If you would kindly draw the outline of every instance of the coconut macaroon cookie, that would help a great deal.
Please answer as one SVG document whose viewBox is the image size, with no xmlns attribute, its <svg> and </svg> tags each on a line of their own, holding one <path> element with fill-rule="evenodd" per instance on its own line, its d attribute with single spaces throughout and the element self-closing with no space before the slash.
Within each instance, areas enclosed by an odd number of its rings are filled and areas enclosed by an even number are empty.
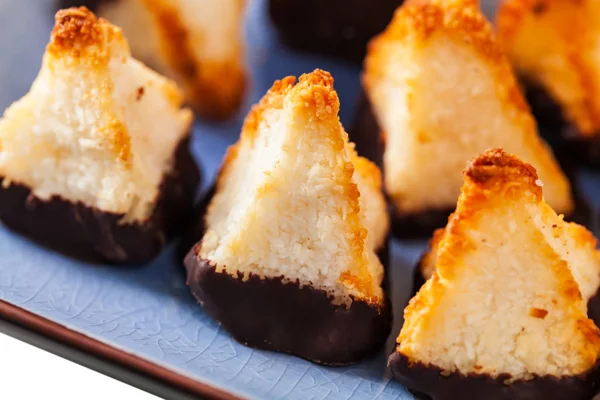
<svg viewBox="0 0 600 400">
<path fill-rule="evenodd" d="M 600 285 L 600 254 L 596 248 L 598 243 L 593 234 L 584 227 L 575 223 L 564 222 L 563 216 L 556 215 L 542 198 L 537 207 L 546 215 L 539 226 L 541 231 L 551 247 L 567 265 L 579 287 L 583 300 L 587 303 L 588 315 L 596 324 L 600 324 L 600 295 L 599 291 Z M 429 243 L 429 250 L 424 253 L 416 267 L 414 280 L 415 284 L 415 293 L 432 276 L 436 270 L 439 249 L 446 233 L 446 228 L 441 228 L 435 231 Z M 498 151 L 488 151 L 484 156 L 491 154 L 498 153 Z"/>
<path fill-rule="evenodd" d="M 570 214 L 574 208 L 570 184 L 547 147 L 538 136 L 535 122 L 517 86 L 509 64 L 495 41 L 491 27 L 474 0 L 423 0 L 407 2 L 399 8 L 387 30 L 371 42 L 365 64 L 363 84 L 386 142 L 383 158 L 385 188 L 394 207 L 394 230 L 401 235 L 429 235 L 435 228 L 444 226 L 460 192 L 462 168 L 467 160 L 490 147 L 503 147 L 535 166 L 543 182 L 547 202 L 559 213 Z M 364 132 L 376 143 L 379 131 Z"/>
<path fill-rule="evenodd" d="M 187 255 L 185 263 L 192 292 L 208 312 L 237 340 L 253 347 L 290 353 L 320 363 L 338 365 L 352 363 L 378 350 L 385 340 L 390 328 L 390 310 L 381 287 L 383 268 L 375 252 L 385 238 L 387 227 L 384 200 L 379 189 L 379 172 L 375 166 L 356 155 L 338 119 L 339 102 L 330 73 L 316 70 L 301 77 L 296 85 L 293 76 L 277 81 L 262 100 L 250 112 L 243 127 L 240 140 L 229 149 L 217 181 L 215 192 L 204 219 L 205 233 L 201 240 Z"/>
<path fill-rule="evenodd" d="M 192 210 L 199 173 L 187 147 L 192 116 L 191 110 L 181 108 L 182 95 L 175 85 L 132 58 L 121 30 L 82 7 L 59 11 L 39 74 L 26 95 L 8 108 L 0 121 L 0 219 L 8 226 L 42 242 L 65 251 L 119 263 L 147 261 L 156 255 Z"/>
<path fill-rule="evenodd" d="M 497 17 L 498 37 L 500 42 L 525 84 L 528 99 L 542 132 L 556 149 L 572 153 L 574 161 L 600 167 L 600 60 L 597 55 L 600 44 L 600 3 L 593 0 L 505 0 L 501 5 Z"/>
<path fill-rule="evenodd" d="M 397 350 L 389 357 L 389 365 L 396 379 L 424 398 L 437 400 L 468 399 L 518 400 L 523 399 L 591 399 L 594 393 L 594 382 L 598 377 L 598 360 L 600 356 L 600 331 L 587 316 L 585 300 L 588 284 L 577 285 L 590 280 L 598 281 L 598 262 L 585 251 L 576 248 L 590 236 L 565 223 L 543 200 L 541 184 L 534 168 L 510 154 L 495 148 L 470 161 L 464 172 L 464 185 L 457 206 L 440 241 L 435 259 L 435 272 L 406 308 L 404 324 L 399 336 Z"/>
<path fill-rule="evenodd" d="M 246 0 L 59 0 L 63 7 L 87 5 L 98 15 L 121 27 L 129 42 L 134 56 L 156 70 L 175 80 L 183 89 L 187 100 L 199 114 L 205 117 L 216 119 L 226 118 L 237 110 L 244 96 L 247 76 L 244 58 L 244 48 L 243 29 Z"/>
</svg>

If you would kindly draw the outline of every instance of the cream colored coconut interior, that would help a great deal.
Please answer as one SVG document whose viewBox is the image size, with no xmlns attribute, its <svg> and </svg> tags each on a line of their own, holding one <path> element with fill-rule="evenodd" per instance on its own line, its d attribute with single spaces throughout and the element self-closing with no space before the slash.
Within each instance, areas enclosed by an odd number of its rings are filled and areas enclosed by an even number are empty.
<svg viewBox="0 0 600 400">
<path fill-rule="evenodd" d="M 175 148 L 188 133 L 192 117 L 190 110 L 180 108 L 181 96 L 174 85 L 130 57 L 128 47 L 117 30 L 105 23 L 99 26 L 104 35 L 99 49 L 89 52 L 95 54 L 93 60 L 75 56 L 66 49 L 64 53 L 46 52 L 40 72 L 28 94 L 8 108 L 0 122 L 0 175 L 4 177 L 3 185 L 22 184 L 32 189 L 34 195 L 42 199 L 58 196 L 73 201 L 77 201 L 106 212 L 125 214 L 124 222 L 145 220 L 154 207 L 162 178 L 171 170 Z"/>
<path fill-rule="evenodd" d="M 542 221 L 537 205 L 512 203 L 503 208 L 490 209 L 478 213 L 469 229 L 460 230 L 464 235 L 465 250 L 463 254 L 451 254 L 445 250 L 437 256 L 453 262 L 452 275 L 447 277 L 438 271 L 439 282 L 428 281 L 424 288 L 439 300 L 433 300 L 410 320 L 411 330 L 406 330 L 398 350 L 414 359 L 430 363 L 446 370 L 467 373 L 489 374 L 494 377 L 507 372 L 515 379 L 531 379 L 533 374 L 562 376 L 582 373 L 594 364 L 596 353 L 588 349 L 586 333 L 580 325 L 580 319 L 585 318 L 585 305 L 577 299 L 577 293 L 568 294 L 572 276 L 563 273 L 565 267 L 563 257 L 553 247 L 563 246 L 547 235 L 552 224 L 561 222 L 553 216 Z M 436 285 L 444 285 L 443 291 Z M 429 302 L 423 296 L 420 301 Z"/>
<path fill-rule="evenodd" d="M 522 112 L 501 99 L 497 92 L 497 83 L 489 65 L 470 47 L 456 41 L 442 32 L 436 31 L 423 43 L 413 43 L 409 38 L 378 43 L 385 56 L 380 67 L 383 72 L 380 77 L 368 78 L 371 101 L 387 139 L 384 158 L 386 187 L 399 211 L 410 213 L 431 209 L 454 208 L 462 183 L 462 170 L 467 160 L 491 147 L 501 147 L 535 166 L 543 183 L 547 201 L 559 212 L 569 212 L 571 207 L 568 181 L 558 170 L 546 146 L 532 145 L 528 129 L 534 129 L 531 122 L 527 124 L 516 123 Z"/>
<path fill-rule="evenodd" d="M 350 149 L 351 159 L 355 169 L 353 177 L 358 187 L 360 194 L 359 200 L 361 217 L 364 225 L 367 230 L 366 246 L 378 251 L 384 247 L 387 237 L 390 223 L 387 208 L 386 200 L 381 190 L 381 174 L 377 167 L 370 161 L 357 155 L 354 149 Z"/>
<path fill-rule="evenodd" d="M 355 182 L 350 177 L 347 187 L 340 183 L 346 179 L 350 157 L 347 147 L 347 137 L 341 126 L 334 106 L 328 108 L 328 115 L 317 114 L 309 99 L 300 96 L 300 91 L 306 89 L 306 84 L 299 83 L 277 105 L 264 110 L 254 136 L 250 139 L 242 137 L 235 150 L 236 156 L 232 164 L 227 164 L 218 184 L 218 191 L 213 199 L 206 216 L 207 231 L 202 241 L 201 256 L 217 265 L 217 270 L 233 274 L 240 273 L 246 276 L 250 273 L 265 277 L 280 277 L 326 291 L 339 302 L 347 302 L 349 295 L 382 298 L 380 285 L 384 270 L 374 251 L 375 239 L 367 246 L 359 236 L 364 230 L 365 216 L 362 212 L 358 220 L 351 198 Z M 368 274 L 368 288 L 362 289 L 342 284 L 341 277 L 348 272 L 359 275 Z"/>
<path fill-rule="evenodd" d="M 380 187 L 373 186 L 372 177 L 368 175 L 367 171 L 361 170 L 361 166 L 371 162 L 359 156 L 350 156 L 355 168 L 355 172 L 353 176 L 359 190 L 360 217 L 362 224 L 367 230 L 367 235 L 365 239 L 365 245 L 367 249 L 367 255 L 374 258 L 373 260 L 367 263 L 370 269 L 370 274 L 378 285 L 383 281 L 384 275 L 384 271 L 379 260 L 375 259 L 374 254 L 378 256 L 380 251 L 384 250 L 388 236 L 389 227 L 390 223 L 388 214 L 386 201 Z"/>
<path fill-rule="evenodd" d="M 596 295 L 600 286 L 600 256 L 596 249 L 597 241 L 587 229 L 574 223 L 567 223 L 545 204 L 539 204 L 539 210 L 532 219 L 548 243 L 553 249 L 568 266 L 578 284 L 583 298 L 586 302 Z M 420 271 L 425 279 L 430 279 L 436 269 L 437 254 L 440 241 L 433 240 L 431 248 L 420 264 Z M 444 237 L 442 232 L 439 237 Z"/>
<path fill-rule="evenodd" d="M 544 236 L 544 238 L 556 253 L 569 267 L 579 287 L 582 296 L 587 306 L 587 302 L 592 296 L 596 295 L 600 286 L 600 258 L 596 249 L 596 241 L 592 234 L 583 227 L 573 223 L 566 223 L 551 210 L 547 204 L 542 204 L 538 207 L 547 209 L 534 214 L 533 220 Z"/>
</svg>

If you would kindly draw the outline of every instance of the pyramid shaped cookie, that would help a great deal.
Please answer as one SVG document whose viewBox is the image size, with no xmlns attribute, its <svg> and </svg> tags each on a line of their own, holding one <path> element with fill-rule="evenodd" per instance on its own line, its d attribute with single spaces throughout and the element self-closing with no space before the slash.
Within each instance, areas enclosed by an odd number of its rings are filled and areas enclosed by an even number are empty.
<svg viewBox="0 0 600 400">
<path fill-rule="evenodd" d="M 583 298 L 587 302 L 588 310 L 588 315 L 596 324 L 600 325 L 600 295 L 599 291 L 600 285 L 600 254 L 597 249 L 597 239 L 584 227 L 575 223 L 565 222 L 562 217 L 553 212 L 542 199 L 540 206 L 549 216 L 549 223 L 545 225 L 546 235 L 554 249 L 568 265 L 572 272 L 574 278 L 578 284 Z M 435 272 L 439 246 L 445 234 L 445 228 L 441 228 L 435 231 L 429 243 L 429 249 L 421 258 L 415 270 L 414 284 L 416 292 Z"/>
<path fill-rule="evenodd" d="M 600 167 L 600 61 L 597 56 L 597 44 L 600 39 L 600 4 L 593 0 L 576 1 L 554 0 L 504 0 L 497 14 L 498 38 L 518 73 L 522 76 L 527 92 L 527 96 L 542 131 L 557 150 L 563 149 L 576 155 L 573 160 Z"/>
<path fill-rule="evenodd" d="M 237 110 L 245 93 L 246 71 L 244 64 L 243 26 L 246 0 L 87 0 L 60 0 L 63 7 L 87 5 L 98 15 L 121 27 L 129 42 L 134 56 L 158 71 L 173 79 L 183 88 L 186 99 L 198 113 L 205 117 L 220 119 L 227 117 Z"/>
<path fill-rule="evenodd" d="M 385 236 L 387 227 L 384 200 L 378 189 L 379 172 L 376 167 L 356 155 L 338 119 L 339 101 L 328 72 L 317 70 L 300 78 L 298 84 L 292 76 L 276 82 L 260 103 L 253 108 L 245 121 L 239 141 L 229 149 L 217 181 L 215 192 L 204 219 L 205 233 L 201 240 L 187 255 L 185 263 L 192 292 L 214 318 L 239 341 L 254 347 L 285 352 L 324 364 L 345 364 L 354 362 L 378 349 L 389 332 L 390 315 L 381 286 L 383 268 L 375 252 Z M 366 228 L 376 222 L 384 227 Z"/>
<path fill-rule="evenodd" d="M 435 259 L 435 272 L 406 308 L 404 325 L 398 338 L 398 347 L 390 357 L 389 364 L 395 377 L 411 389 L 437 400 L 461 398 L 486 399 L 590 399 L 593 395 L 593 381 L 597 376 L 597 363 L 600 356 L 600 333 L 592 321 L 587 318 L 585 301 L 581 298 L 589 291 L 588 285 L 576 283 L 598 278 L 598 262 L 585 251 L 569 252 L 581 243 L 581 236 L 588 237 L 588 233 L 564 223 L 543 200 L 540 182 L 534 168 L 515 157 L 495 148 L 469 162 L 464 173 L 465 181 L 456 211 L 452 216 L 440 241 Z"/>
<path fill-rule="evenodd" d="M 503 147 L 535 166 L 543 183 L 547 201 L 559 213 L 570 214 L 573 210 L 573 201 L 569 183 L 548 148 L 538 137 L 535 122 L 517 86 L 511 68 L 495 40 L 489 23 L 473 0 L 422 0 L 407 2 L 399 8 L 387 30 L 371 42 L 363 75 L 363 84 L 386 142 L 383 158 L 385 187 L 395 209 L 396 226 L 404 231 L 430 234 L 434 228 L 444 225 L 456 202 L 462 184 L 461 171 L 467 160 L 491 147 Z M 377 140 L 379 132 L 371 132 L 372 142 Z"/>
<path fill-rule="evenodd" d="M 127 43 L 120 30 L 103 19 L 98 19 L 85 8 L 59 11 L 38 77 L 27 94 L 8 108 L 0 121 L 0 218 L 7 225 L 53 247 L 115 262 L 144 262 L 155 256 L 191 211 L 199 175 L 188 149 L 188 141 L 192 115 L 190 110 L 181 108 L 182 97 L 176 85 L 131 58 Z"/>
</svg>

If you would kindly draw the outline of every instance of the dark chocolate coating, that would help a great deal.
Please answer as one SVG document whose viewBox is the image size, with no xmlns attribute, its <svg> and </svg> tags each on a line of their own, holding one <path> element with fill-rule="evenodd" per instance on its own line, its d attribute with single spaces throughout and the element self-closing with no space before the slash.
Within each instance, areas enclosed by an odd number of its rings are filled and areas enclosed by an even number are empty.
<svg viewBox="0 0 600 400">
<path fill-rule="evenodd" d="M 282 39 L 291 47 L 300 50 L 339 58 L 359 64 L 365 56 L 367 45 L 371 38 L 383 31 L 391 20 L 396 9 L 402 4 L 402 0 L 270 0 L 268 5 L 270 16 Z"/>
<path fill-rule="evenodd" d="M 590 138 L 583 138 L 576 127 L 565 119 L 561 108 L 551 97 L 546 90 L 536 85 L 529 83 L 524 84 L 526 98 L 530 105 L 533 114 L 537 121 L 541 133 L 548 142 L 553 148 L 561 163 L 565 161 L 569 163 L 583 165 L 593 168 L 600 168 L 600 132 Z"/>
<path fill-rule="evenodd" d="M 183 263 L 187 255 L 195 244 L 197 244 L 203 237 L 205 230 L 205 216 L 207 208 L 211 201 L 215 193 L 215 185 L 213 184 L 203 195 L 201 199 L 194 208 L 191 218 L 187 221 L 182 234 L 177 245 L 176 252 L 176 256 L 178 263 Z"/>
<path fill-rule="evenodd" d="M 385 175 L 383 164 L 383 155 L 385 148 L 384 140 L 380 139 L 381 129 L 373 112 L 368 97 L 363 91 L 360 97 L 356 117 L 349 132 L 350 140 L 356 143 L 356 148 L 359 154 L 368 158 L 379 166 Z M 390 210 L 393 235 L 400 239 L 419 238 L 428 238 L 435 229 L 446 226 L 449 216 L 454 211 L 454 207 L 445 209 L 430 209 L 415 213 L 402 213 L 390 203 Z M 577 168 L 570 156 L 563 151 L 555 152 L 556 158 L 561 165 L 566 176 L 570 180 L 573 198 L 575 203 L 575 211 L 570 215 L 566 216 L 566 220 L 578 223 L 589 228 L 593 227 L 593 211 L 580 192 L 577 176 Z"/>
<path fill-rule="evenodd" d="M 391 283 L 389 278 L 390 276 L 389 270 L 390 266 L 391 254 L 390 244 L 391 240 L 389 234 L 385 239 L 385 241 L 382 247 L 376 250 L 377 257 L 378 257 L 384 269 L 384 275 L 383 280 L 381 284 L 384 293 L 390 293 Z"/>
<path fill-rule="evenodd" d="M 413 289 L 412 291 L 413 295 L 416 295 L 422 286 L 426 283 L 427 279 L 426 280 L 422 272 L 422 261 L 425 254 L 423 254 L 423 255 L 415 267 L 413 271 Z"/>
<path fill-rule="evenodd" d="M 182 254 L 187 253 L 184 261 L 188 274 L 188 282 L 194 295 L 203 305 L 206 311 L 226 329 L 236 340 L 251 347 L 288 353 L 323 364 L 341 365 L 355 362 L 377 351 L 384 343 L 391 328 L 391 311 L 387 297 L 382 307 L 374 306 L 361 301 L 354 301 L 350 308 L 333 305 L 325 292 L 305 286 L 301 288 L 297 283 L 283 283 L 280 279 L 261 279 L 253 274 L 247 282 L 224 273 L 217 273 L 210 263 L 197 257 L 193 248 L 202 238 L 205 228 L 204 214 L 216 190 L 213 185 L 195 209 L 193 221 L 187 228 L 178 247 L 178 256 L 183 260 Z M 385 269 L 389 261 L 389 249 L 387 240 L 378 255 Z M 387 273 L 382 285 L 385 289 L 388 284 Z"/>
<path fill-rule="evenodd" d="M 349 307 L 334 305 L 326 292 L 292 282 L 283 283 L 281 278 L 261 278 L 251 273 L 247 280 L 224 273 L 218 273 L 208 260 L 201 259 L 195 252 L 196 247 L 186 256 L 185 263 L 188 273 L 188 283 L 193 294 L 203 306 L 206 312 L 239 342 L 252 347 L 292 354 L 318 363 L 330 365 L 344 365 L 354 363 L 379 351 L 383 345 L 391 329 L 391 315 L 389 303 L 378 305 L 355 299 Z"/>
<path fill-rule="evenodd" d="M 589 299 L 587 307 L 588 307 L 588 317 L 598 326 L 600 326 L 600 292 L 596 292 L 596 294 Z"/>
<path fill-rule="evenodd" d="M 194 295 L 203 305 L 206 311 L 215 319 L 238 341 L 252 347 L 289 353 L 323 364 L 339 365 L 353 363 L 378 350 L 385 340 L 391 328 L 391 311 L 387 299 L 383 309 L 356 300 L 350 309 L 332 305 L 325 292 L 307 287 L 300 288 L 297 283 L 282 283 L 280 279 L 263 279 L 253 276 L 246 282 L 223 273 L 217 273 L 210 263 L 195 256 L 193 247 L 203 238 L 205 225 L 204 216 L 215 191 L 213 185 L 196 208 L 193 220 L 182 237 L 177 250 L 178 256 L 184 263 L 188 272 L 188 282 Z M 389 261 L 389 239 L 377 254 L 385 269 Z M 382 285 L 386 292 L 390 281 L 386 273 Z M 355 323 L 366 329 L 360 330 L 351 327 Z M 335 341 L 340 343 L 327 343 L 328 340 Z M 260 315 L 255 315 L 258 309 Z"/>
<path fill-rule="evenodd" d="M 372 109 L 371 102 L 363 89 L 360 94 L 354 119 L 351 124 L 351 128 L 348 132 L 350 141 L 354 142 L 359 155 L 368 159 L 375 163 L 379 168 L 383 170 L 383 156 L 385 148 L 385 139 L 382 135 L 381 129 Z"/>
<path fill-rule="evenodd" d="M 74 7 L 85 6 L 92 12 L 96 12 L 99 6 L 105 3 L 109 3 L 119 1 L 117 0 L 57 0 L 58 8 L 63 9 Z"/>
<path fill-rule="evenodd" d="M 443 210 L 439 210 L 431 209 L 416 213 L 404 214 L 401 213 L 391 204 L 391 215 L 392 231 L 395 236 L 400 239 L 421 238 L 428 238 L 435 230 L 446 226 L 448 222 L 448 218 L 455 210 L 450 208 Z"/>
<path fill-rule="evenodd" d="M 417 362 L 412 362 L 404 355 L 394 351 L 389 358 L 388 363 L 394 377 L 409 389 L 417 398 L 425 400 L 571 400 L 591 400 L 595 393 L 595 384 L 600 376 L 600 370 L 597 365 L 587 372 L 576 376 L 558 377 L 549 375 L 537 376 L 530 380 L 518 380 L 510 384 L 503 383 L 511 376 L 504 373 L 495 378 L 484 374 L 470 374 L 466 375 L 456 372 L 448 374 L 436 367 Z"/>
<path fill-rule="evenodd" d="M 200 179 L 199 171 L 189 151 L 189 137 L 185 137 L 178 145 L 175 153 L 173 170 L 164 178 L 160 186 L 158 199 L 151 216 L 143 223 L 124 224 L 120 222 L 124 215 L 101 211 L 80 202 L 73 202 L 58 196 L 53 196 L 48 200 L 42 200 L 34 196 L 28 187 L 16 184 L 0 188 L 0 220 L 8 227 L 44 245 L 69 255 L 91 261 L 106 261 L 114 263 L 143 263 L 149 261 L 158 255 L 169 239 L 176 235 L 192 212 L 195 195 Z"/>
</svg>

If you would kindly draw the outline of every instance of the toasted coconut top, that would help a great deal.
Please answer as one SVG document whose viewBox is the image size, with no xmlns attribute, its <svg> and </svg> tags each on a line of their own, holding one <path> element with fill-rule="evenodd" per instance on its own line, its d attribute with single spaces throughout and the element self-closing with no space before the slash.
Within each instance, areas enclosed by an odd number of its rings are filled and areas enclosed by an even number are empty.
<svg viewBox="0 0 600 400">
<path fill-rule="evenodd" d="M 574 125 L 583 137 L 596 136 L 600 130 L 600 61 L 598 49 L 600 48 L 600 2 L 585 0 L 505 0 L 500 7 L 497 18 L 498 34 L 499 40 L 517 70 L 530 81 L 543 87 L 548 93 L 563 109 L 563 116 Z"/>
<path fill-rule="evenodd" d="M 220 272 L 246 276 L 250 273 L 264 277 L 277 277 L 327 291 L 338 303 L 346 303 L 353 298 L 378 303 L 382 301 L 381 280 L 384 271 L 375 253 L 376 242 L 382 236 L 379 227 L 368 228 L 368 223 L 386 224 L 385 204 L 378 186 L 379 172 L 355 154 L 339 121 L 339 99 L 333 87 L 333 78 L 326 71 L 316 70 L 300 77 L 298 84 L 292 76 L 276 82 L 266 95 L 250 112 L 244 124 L 240 139 L 227 153 L 217 183 L 217 189 L 206 215 L 207 231 L 198 250 L 199 256 L 214 263 Z M 365 213 L 361 207 L 363 200 L 369 211 Z M 370 215 L 378 211 L 384 215 Z"/>
<path fill-rule="evenodd" d="M 181 108 L 182 95 L 175 85 L 131 58 L 128 45 L 120 30 L 103 19 L 98 19 L 85 7 L 58 11 L 56 21 L 43 61 L 41 69 L 28 94 L 8 108 L 0 122 L 0 175 L 5 186 L 15 183 L 29 187 L 37 197 L 44 199 L 58 196 L 112 213 L 123 214 L 125 221 L 141 221 L 148 217 L 153 209 L 161 181 L 170 172 L 176 147 L 187 134 L 192 120 L 191 111 Z"/>
<path fill-rule="evenodd" d="M 498 149 L 492 149 L 470 161 L 464 173 L 464 184 L 456 211 L 452 216 L 438 245 L 435 260 L 436 271 L 405 309 L 405 322 L 398 339 L 398 351 L 414 361 L 436 366 L 449 372 L 488 374 L 494 377 L 507 373 L 511 375 L 509 381 L 532 378 L 537 375 L 570 376 L 585 372 L 594 367 L 600 354 L 600 338 L 598 328 L 587 317 L 587 310 L 576 279 L 599 278 L 598 260 L 588 252 L 595 241 L 579 227 L 566 223 L 543 201 L 542 190 L 535 168 Z M 593 268 L 584 264 L 594 262 Z"/>
<path fill-rule="evenodd" d="M 386 150 L 384 156 L 385 186 L 397 209 L 403 213 L 416 213 L 429 209 L 446 209 L 454 206 L 462 185 L 461 172 L 465 161 L 491 147 L 503 147 L 529 162 L 537 168 L 544 185 L 548 202 L 561 213 L 570 213 L 573 207 L 569 183 L 545 143 L 539 138 L 535 122 L 518 87 L 510 66 L 494 37 L 491 26 L 482 14 L 474 1 L 453 1 L 422 0 L 407 2 L 399 8 L 387 29 L 370 43 L 363 76 L 363 82 L 380 125 L 386 136 Z"/>
<path fill-rule="evenodd" d="M 187 99 L 201 115 L 217 118 L 223 118 L 235 111 L 241 100 L 244 93 L 246 77 L 246 68 L 244 64 L 244 51 L 243 30 L 246 0 L 115 0 L 101 3 L 96 12 L 121 27 L 130 41 L 133 53 L 137 57 L 162 73 L 174 79 L 183 87 Z"/>
</svg>

